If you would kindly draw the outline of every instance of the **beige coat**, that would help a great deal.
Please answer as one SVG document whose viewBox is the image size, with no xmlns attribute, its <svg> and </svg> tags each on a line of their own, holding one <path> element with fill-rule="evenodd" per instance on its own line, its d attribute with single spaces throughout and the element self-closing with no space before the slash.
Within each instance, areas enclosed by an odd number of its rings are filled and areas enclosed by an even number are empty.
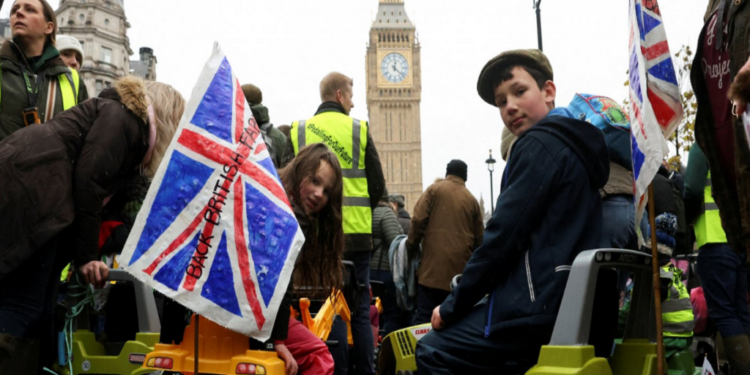
<svg viewBox="0 0 750 375">
<path fill-rule="evenodd" d="M 421 240 L 422 244 L 422 260 L 418 272 L 419 284 L 434 289 L 450 290 L 450 282 L 454 275 L 461 273 L 474 250 L 482 243 L 484 230 L 482 210 L 474 196 L 466 189 L 464 181 L 459 177 L 448 175 L 445 179 L 432 184 L 421 197 L 416 205 L 407 242 L 407 247 L 411 256 L 415 253 Z"/>
</svg>

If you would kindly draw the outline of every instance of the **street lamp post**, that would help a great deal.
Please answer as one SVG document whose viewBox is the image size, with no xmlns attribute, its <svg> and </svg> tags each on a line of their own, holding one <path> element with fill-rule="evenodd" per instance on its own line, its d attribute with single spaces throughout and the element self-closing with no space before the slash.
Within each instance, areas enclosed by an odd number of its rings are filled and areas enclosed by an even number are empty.
<svg viewBox="0 0 750 375">
<path fill-rule="evenodd" d="M 540 51 L 543 50 L 542 45 L 542 36 L 541 25 L 540 6 L 541 0 L 532 0 L 534 5 L 534 8 L 536 12 L 537 29 L 538 39 L 538 48 Z"/>
<path fill-rule="evenodd" d="M 492 211 L 493 215 L 495 210 L 494 205 L 493 178 L 494 166 L 496 162 L 496 161 L 492 156 L 492 151 L 490 148 L 489 153 L 489 157 L 486 161 L 490 175 L 490 182 L 491 194 L 490 198 L 491 204 L 491 213 Z"/>
</svg>

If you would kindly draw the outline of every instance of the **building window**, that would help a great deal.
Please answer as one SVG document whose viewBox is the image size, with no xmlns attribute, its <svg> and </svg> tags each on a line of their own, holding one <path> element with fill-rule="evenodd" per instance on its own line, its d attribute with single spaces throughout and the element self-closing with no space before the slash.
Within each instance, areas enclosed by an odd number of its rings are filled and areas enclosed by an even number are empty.
<svg viewBox="0 0 750 375">
<path fill-rule="evenodd" d="M 102 47 L 101 52 L 101 56 L 100 60 L 103 62 L 112 64 L 112 49 L 106 47 Z"/>
<path fill-rule="evenodd" d="M 85 18 L 84 14 L 80 14 L 79 16 L 79 20 L 81 23 L 85 22 Z"/>
<path fill-rule="evenodd" d="M 101 92 L 103 88 L 103 84 L 101 80 L 96 80 L 95 84 L 96 94 L 94 95 L 97 95 Z"/>
<path fill-rule="evenodd" d="M 110 21 L 109 19 L 105 19 L 104 22 L 105 26 L 109 26 L 110 25 Z"/>
<path fill-rule="evenodd" d="M 63 25 L 64 23 L 64 17 L 61 17 L 59 21 L 59 25 Z"/>
</svg>

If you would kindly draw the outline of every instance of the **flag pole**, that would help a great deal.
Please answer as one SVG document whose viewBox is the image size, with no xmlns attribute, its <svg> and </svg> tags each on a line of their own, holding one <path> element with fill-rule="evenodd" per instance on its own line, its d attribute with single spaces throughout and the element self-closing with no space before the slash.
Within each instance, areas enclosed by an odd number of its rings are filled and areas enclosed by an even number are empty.
<svg viewBox="0 0 750 375">
<path fill-rule="evenodd" d="M 194 315 L 195 319 L 194 332 L 194 374 L 199 375 L 199 340 L 199 314 L 195 313 Z"/>
<path fill-rule="evenodd" d="M 654 293 L 657 341 L 657 373 L 660 375 L 664 374 L 664 369 L 663 367 L 664 359 L 662 313 L 661 303 L 660 282 L 660 274 L 658 260 L 657 242 L 655 220 L 655 205 L 653 183 L 648 185 L 648 205 L 651 243 L 652 259 L 652 269 L 653 273 L 652 280 Z"/>
</svg>

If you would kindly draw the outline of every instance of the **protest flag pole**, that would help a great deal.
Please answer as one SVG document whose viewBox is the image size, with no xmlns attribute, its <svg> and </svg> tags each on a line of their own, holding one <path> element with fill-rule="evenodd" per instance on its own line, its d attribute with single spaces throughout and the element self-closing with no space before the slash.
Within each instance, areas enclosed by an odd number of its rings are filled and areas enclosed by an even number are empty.
<svg viewBox="0 0 750 375">
<path fill-rule="evenodd" d="M 194 330 L 194 374 L 199 375 L 199 340 L 199 314 L 195 313 L 194 315 L 195 319 Z"/>
<path fill-rule="evenodd" d="M 652 279 L 653 286 L 656 318 L 657 348 L 657 374 L 661 375 L 665 373 L 663 366 L 664 360 L 662 312 L 660 286 L 660 274 L 658 262 L 657 239 L 656 235 L 654 198 L 653 181 L 648 187 L 648 205 L 651 243 L 652 259 L 652 268 L 653 272 Z"/>
</svg>

